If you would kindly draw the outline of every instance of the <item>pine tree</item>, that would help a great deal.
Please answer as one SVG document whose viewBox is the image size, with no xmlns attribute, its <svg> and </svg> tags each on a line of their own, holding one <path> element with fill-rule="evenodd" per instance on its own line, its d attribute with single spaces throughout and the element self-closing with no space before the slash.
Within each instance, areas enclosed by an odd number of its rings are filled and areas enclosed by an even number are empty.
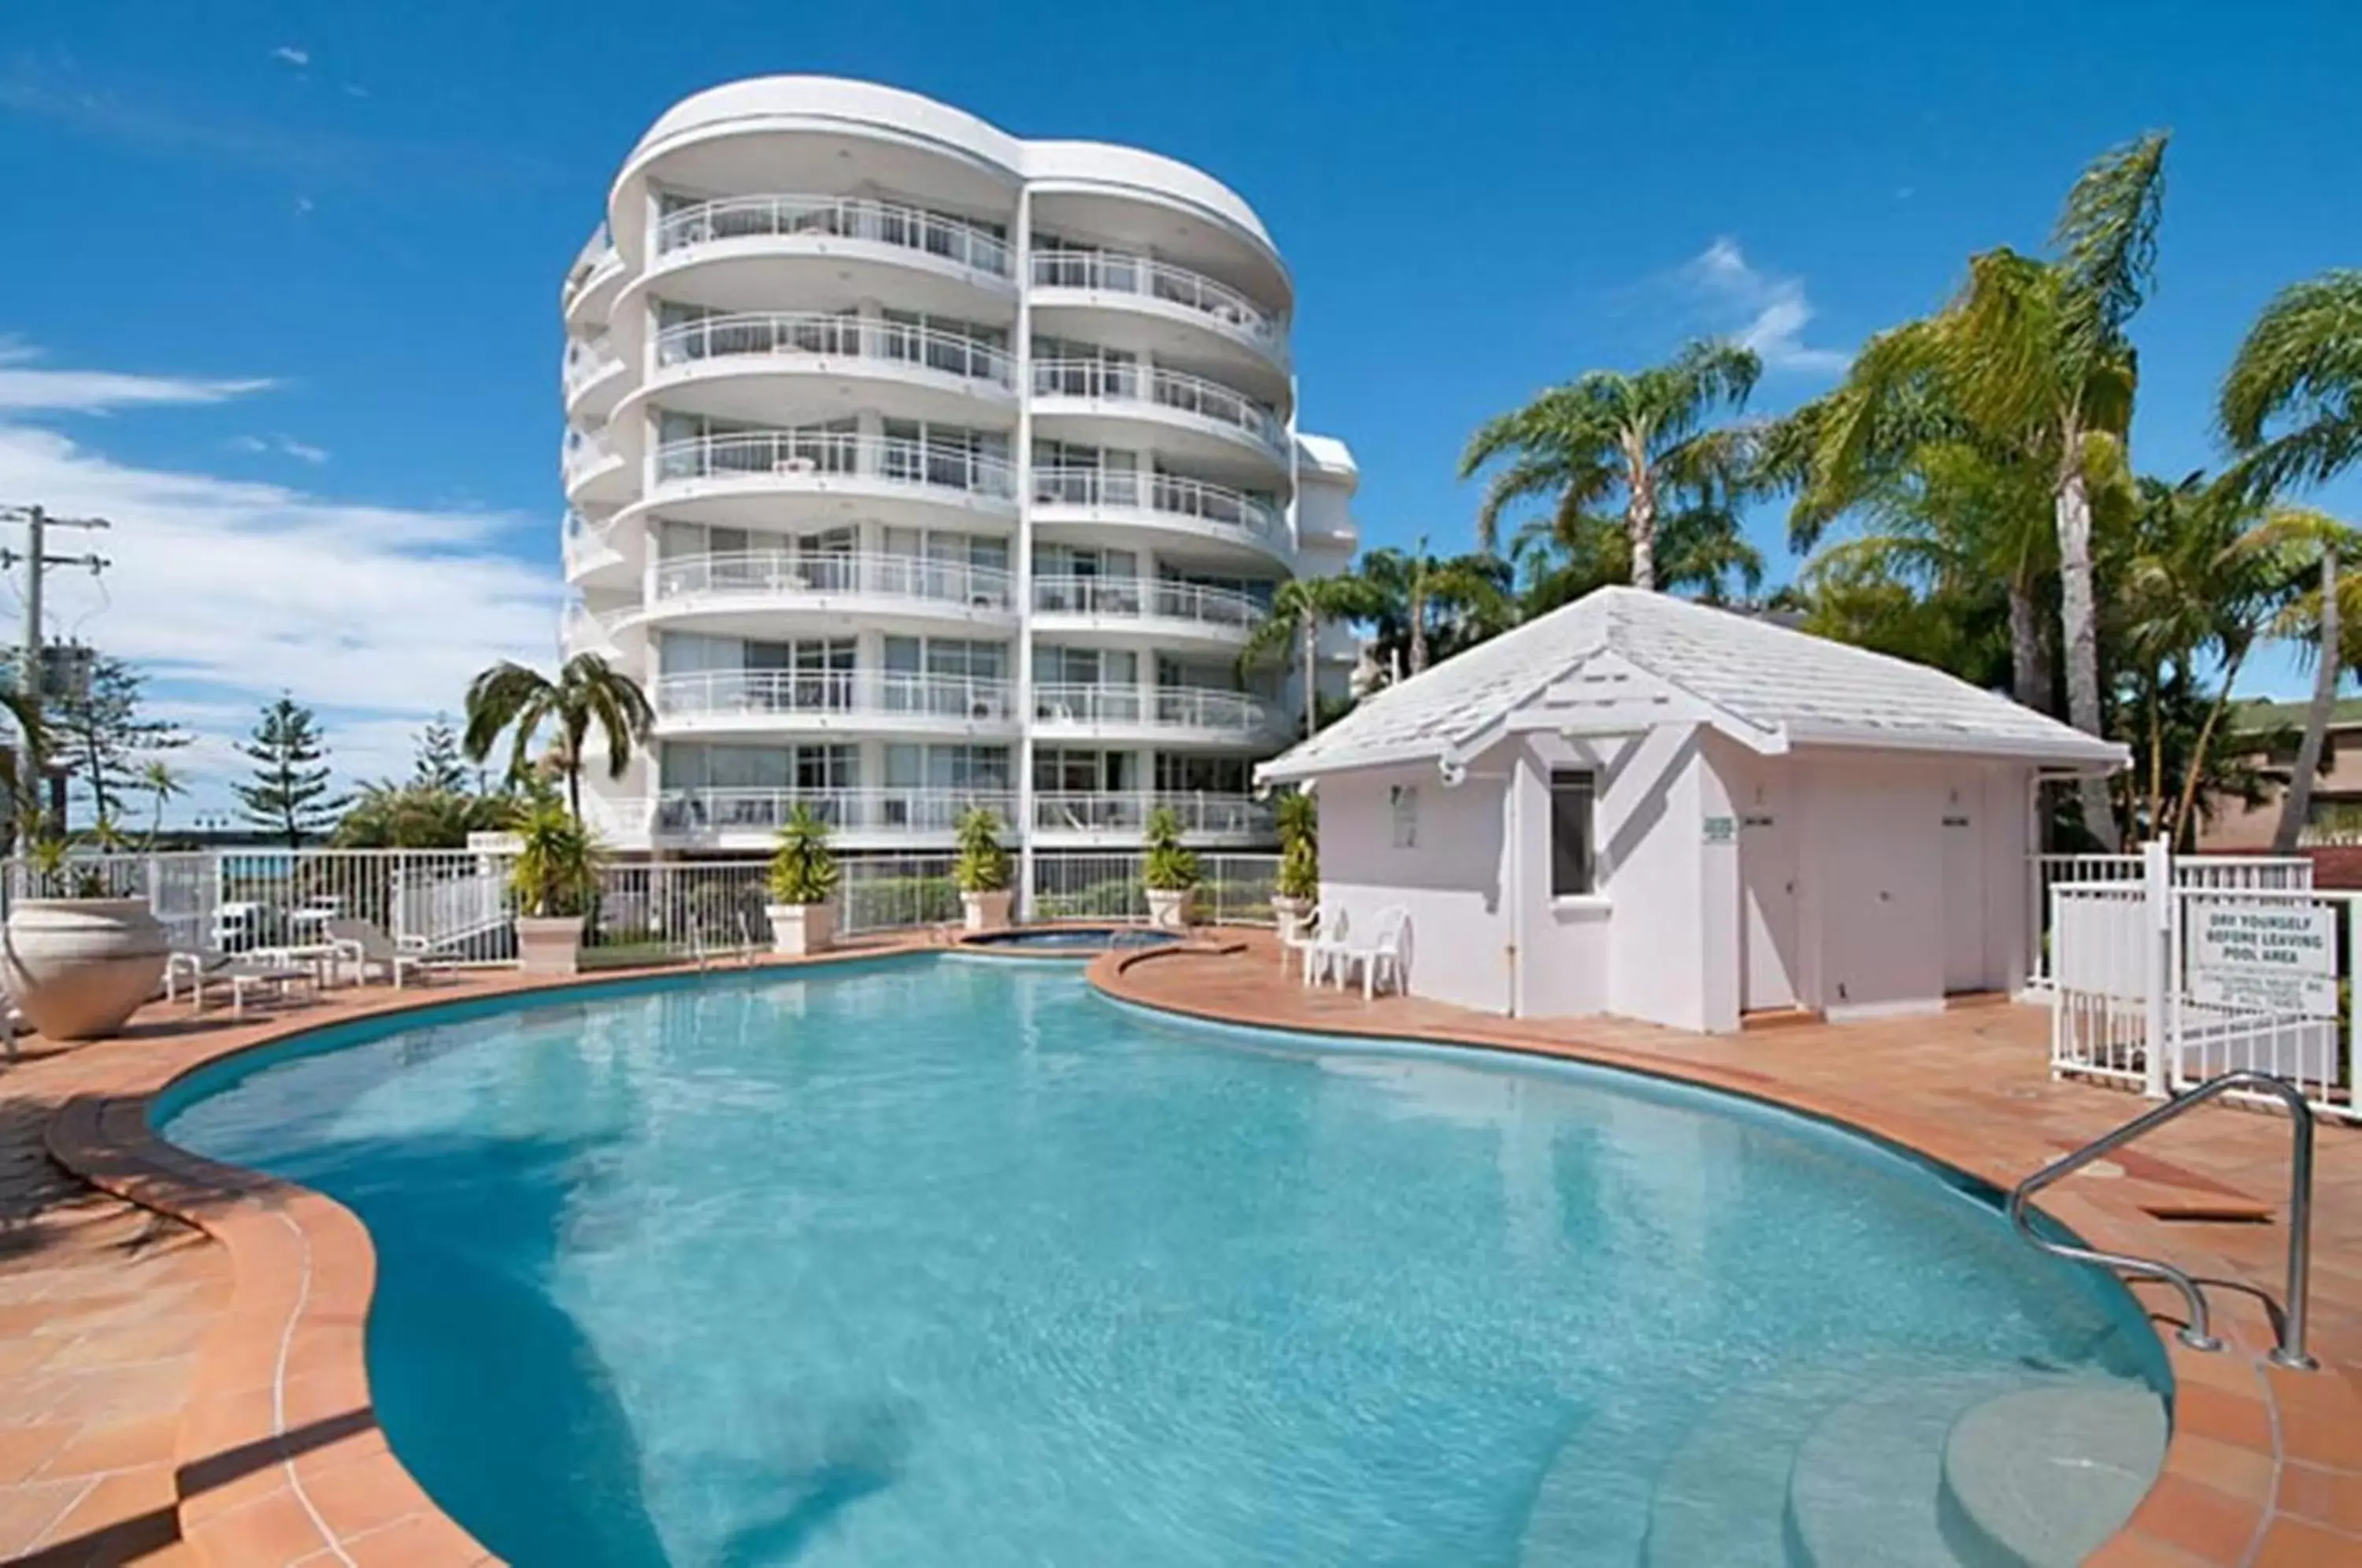
<svg viewBox="0 0 2362 1568">
<path fill-rule="evenodd" d="M 462 758 L 458 737 L 440 712 L 418 734 L 412 784 L 425 790 L 454 795 L 466 794 L 472 780 Z"/>
<path fill-rule="evenodd" d="M 348 797 L 328 795 L 332 769 L 312 711 L 285 695 L 263 708 L 256 731 L 238 749 L 256 763 L 254 783 L 232 785 L 243 818 L 285 839 L 289 848 L 300 848 L 305 836 L 327 834 L 348 804 Z"/>
</svg>

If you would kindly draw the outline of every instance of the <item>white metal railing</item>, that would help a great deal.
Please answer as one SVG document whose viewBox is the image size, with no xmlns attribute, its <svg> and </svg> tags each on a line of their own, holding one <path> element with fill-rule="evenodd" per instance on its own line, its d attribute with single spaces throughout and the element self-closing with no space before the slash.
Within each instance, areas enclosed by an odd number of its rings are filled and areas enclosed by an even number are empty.
<svg viewBox="0 0 2362 1568">
<path fill-rule="evenodd" d="M 857 478 L 999 500 L 1015 496 L 1012 470 L 1007 461 L 977 452 L 902 437 L 868 436 L 852 433 L 776 430 L 700 436 L 665 443 L 656 454 L 657 481 Z"/>
<path fill-rule="evenodd" d="M 1052 466 L 1033 469 L 1033 498 L 1039 503 L 1128 510 L 1176 516 L 1213 524 L 1275 543 L 1284 536 L 1285 521 L 1283 511 L 1264 497 L 1216 483 L 1166 474 L 1144 474 L 1132 470 Z"/>
<path fill-rule="evenodd" d="M 1186 834 L 1237 837 L 1273 831 L 1272 807 L 1247 795 L 1205 792 L 1078 792 L 1047 791 L 1034 794 L 1034 827 L 1047 833 L 1142 833 L 1151 812 L 1162 807 L 1174 811 Z"/>
<path fill-rule="evenodd" d="M 1158 728 L 1211 731 L 1245 736 L 1260 734 L 1269 726 L 1269 713 L 1255 699 L 1243 694 L 1209 688 L 1185 687 L 1145 688 L 1108 684 L 1046 684 L 1034 687 L 1034 708 L 1037 720 L 1046 723 L 1096 725 L 1142 725 Z"/>
<path fill-rule="evenodd" d="M 604 271 L 620 266 L 621 259 L 607 225 L 602 221 L 585 243 L 569 271 L 562 293 L 562 305 L 569 306 L 590 280 Z"/>
<path fill-rule="evenodd" d="M 1235 591 L 1151 579 L 1053 575 L 1034 578 L 1034 607 L 1037 612 L 1116 618 L 1175 620 L 1249 631 L 1264 620 L 1268 611 L 1253 597 Z"/>
<path fill-rule="evenodd" d="M 561 622 L 561 640 L 566 646 L 579 649 L 586 643 L 614 646 L 615 634 L 622 624 L 633 612 L 622 609 L 596 613 L 579 602 L 570 602 L 564 607 Z"/>
<path fill-rule="evenodd" d="M 1140 365 L 1084 359 L 1047 359 L 1032 361 L 1032 392 L 1038 396 L 1059 396 L 1148 404 L 1171 409 L 1245 432 L 1282 457 L 1286 449 L 1286 426 L 1273 408 L 1232 390 L 1201 377 L 1154 367 L 1143 373 Z"/>
<path fill-rule="evenodd" d="M 1004 348 L 949 331 L 873 317 L 814 313 L 738 313 L 683 322 L 659 331 L 656 342 L 657 365 L 662 370 L 707 360 L 751 358 L 855 359 L 910 365 L 1006 388 L 1013 386 L 1012 359 Z"/>
<path fill-rule="evenodd" d="M 1033 857 L 1034 879 L 1029 920 L 1086 920 L 1144 921 L 1147 912 L 1141 856 L 1132 852 L 1102 853 L 1040 852 Z M 1201 854 L 1198 857 L 1200 878 L 1194 900 L 1199 919 L 1221 924 L 1272 924 L 1275 919 L 1270 902 L 1280 862 L 1276 854 Z"/>
<path fill-rule="evenodd" d="M 710 595 L 820 596 L 855 595 L 954 605 L 968 609 L 1010 610 L 1012 601 L 1010 572 L 948 560 L 879 553 L 773 550 L 712 553 L 666 558 L 657 569 L 653 598 L 663 601 Z"/>
<path fill-rule="evenodd" d="M 1138 295 L 1177 304 L 1200 314 L 1275 356 L 1280 351 L 1284 330 L 1277 319 L 1238 291 L 1190 270 L 1137 255 L 1104 250 L 1076 250 L 1037 246 L 1032 256 L 1032 282 L 1035 287 L 1073 289 Z"/>
<path fill-rule="evenodd" d="M 569 338 L 563 373 L 564 392 L 570 397 L 593 380 L 621 367 L 624 361 L 613 352 L 609 337 L 602 333 L 596 338 L 588 340 Z"/>
<path fill-rule="evenodd" d="M 714 241 L 776 237 L 810 237 L 850 239 L 935 256 L 968 269 L 1003 278 L 1012 275 L 1009 248 L 1003 240 L 977 226 L 907 205 L 864 199 L 798 194 L 778 194 L 728 198 L 704 203 L 665 215 L 655 226 L 654 251 L 660 255 Z"/>
<path fill-rule="evenodd" d="M 2144 874 L 2144 857 L 2138 854 L 2038 854 L 2028 856 L 2028 988 L 2041 989 L 2051 984 L 2053 939 L 2051 889 L 2063 885 L 2140 884 Z M 2304 856 L 2194 855 L 2175 856 L 2171 864 L 2176 885 L 2195 889 L 2282 890 L 2306 889 L 2312 885 L 2312 864 Z"/>
<path fill-rule="evenodd" d="M 983 806 L 994 812 L 1005 823 L 1011 817 L 1010 795 L 1005 790 L 964 790 L 937 788 L 889 788 L 818 789 L 711 789 L 667 790 L 657 800 L 652 825 L 658 834 L 697 834 L 723 832 L 775 830 L 786 823 L 798 804 L 807 806 L 818 819 L 839 832 L 867 834 L 949 834 L 971 807 Z"/>
<path fill-rule="evenodd" d="M 1012 716 L 1010 685 L 1004 680 L 867 669 L 797 671 L 770 669 L 713 670 L 659 676 L 652 696 L 658 719 L 755 715 L 897 715 L 1000 723 Z"/>
</svg>

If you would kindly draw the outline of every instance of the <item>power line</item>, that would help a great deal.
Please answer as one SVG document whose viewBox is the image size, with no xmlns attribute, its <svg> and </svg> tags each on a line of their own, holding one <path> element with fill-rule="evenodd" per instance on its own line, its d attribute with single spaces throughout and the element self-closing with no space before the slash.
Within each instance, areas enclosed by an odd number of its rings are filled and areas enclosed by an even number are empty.
<svg viewBox="0 0 2362 1568">
<path fill-rule="evenodd" d="M 52 526 L 93 531 L 112 527 L 111 521 L 101 517 L 58 518 L 38 504 L 17 506 L 0 506 L 0 522 L 21 523 L 28 529 L 27 548 L 22 552 L 0 546 L 0 571 L 23 564 L 27 569 L 23 653 L 17 685 L 29 719 L 25 734 L 26 787 L 37 795 L 46 776 L 39 724 L 43 690 L 42 641 L 42 594 L 44 573 L 53 566 L 85 567 L 94 577 L 113 563 L 94 552 L 77 556 L 50 555 L 46 549 L 46 531 Z M 64 818 L 61 800 L 52 806 L 61 829 Z"/>
</svg>

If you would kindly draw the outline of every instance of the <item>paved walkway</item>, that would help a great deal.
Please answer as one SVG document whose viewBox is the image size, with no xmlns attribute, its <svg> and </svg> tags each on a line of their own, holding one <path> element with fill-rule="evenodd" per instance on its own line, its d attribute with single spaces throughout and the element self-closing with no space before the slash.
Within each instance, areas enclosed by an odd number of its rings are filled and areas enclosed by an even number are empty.
<svg viewBox="0 0 2362 1568">
<path fill-rule="evenodd" d="M 2180 1385 L 2166 1472 L 2126 1532 L 2093 1561 L 2111 1564 L 2362 1564 L 2362 1130 L 2319 1123 L 2311 1342 L 2323 1372 L 2290 1373 L 2262 1364 L 2275 1335 L 2262 1299 L 2283 1294 L 2290 1128 L 2278 1115 L 2225 1107 L 2202 1109 L 2050 1193 L 2042 1206 L 2100 1246 L 2176 1261 L 2201 1277 L 2226 1283 L 2209 1293 L 2230 1353 L 2202 1355 L 2167 1341 Z M 2053 1081 L 2047 1071 L 2048 1012 L 1995 1001 L 1932 1016 L 1846 1024 L 1795 1023 L 1729 1036 L 1704 1036 L 1617 1020 L 1515 1021 L 1428 1001 L 1302 987 L 1267 933 L 1228 933 L 1224 951 L 1153 951 L 1097 960 L 1092 978 L 1122 999 L 1233 1022 L 1489 1045 L 1623 1066 L 1730 1089 L 1844 1121 L 1919 1149 L 2003 1187 L 2143 1110 L 2145 1102 L 2118 1090 Z M 2179 1326 L 2179 1297 L 2144 1286 L 2136 1290 L 2161 1325 Z"/>
</svg>

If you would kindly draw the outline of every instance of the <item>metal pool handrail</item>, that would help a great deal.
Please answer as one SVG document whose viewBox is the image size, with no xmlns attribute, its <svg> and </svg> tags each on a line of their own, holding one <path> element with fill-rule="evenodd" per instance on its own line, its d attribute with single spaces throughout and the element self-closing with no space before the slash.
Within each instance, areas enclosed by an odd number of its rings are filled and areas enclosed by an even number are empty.
<svg viewBox="0 0 2362 1568">
<path fill-rule="evenodd" d="M 2312 1370 L 2319 1364 L 2305 1352 L 2306 1304 L 2309 1285 L 2311 1210 L 2313 1181 L 2314 1126 L 2311 1110 L 2300 1089 L 2283 1078 L 2254 1069 L 2236 1069 L 2213 1077 L 2053 1161 L 2018 1184 L 2008 1198 L 2007 1211 L 2013 1227 L 2030 1243 L 2053 1255 L 2168 1282 L 2182 1295 L 2190 1320 L 2177 1336 L 2192 1350 L 2217 1351 L 2224 1346 L 2212 1333 L 2209 1309 L 2198 1282 L 2169 1263 L 2080 1247 L 2044 1237 L 2034 1231 L 2026 1209 L 2031 1196 L 2198 1106 L 2235 1088 L 2259 1089 L 2279 1097 L 2288 1108 L 2292 1128 L 2289 1259 L 2279 1342 L 2269 1359 L 2281 1366 Z"/>
</svg>

